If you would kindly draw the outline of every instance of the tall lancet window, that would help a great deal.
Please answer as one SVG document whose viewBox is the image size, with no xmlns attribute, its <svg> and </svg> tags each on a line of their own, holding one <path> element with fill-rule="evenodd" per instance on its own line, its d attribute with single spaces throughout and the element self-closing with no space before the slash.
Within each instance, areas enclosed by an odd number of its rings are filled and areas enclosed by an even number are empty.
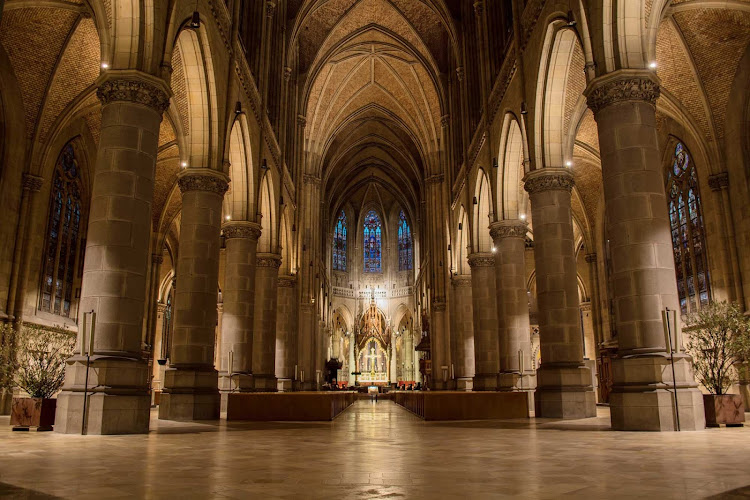
<svg viewBox="0 0 750 500">
<path fill-rule="evenodd" d="M 696 169 L 686 148 L 681 142 L 676 144 L 671 165 L 666 174 L 666 187 L 669 209 L 672 242 L 678 291 L 682 313 L 692 312 L 709 303 L 710 290 L 706 251 L 705 232 Z"/>
<path fill-rule="evenodd" d="M 80 171 L 72 144 L 67 144 L 59 155 L 53 176 L 49 214 L 45 244 L 40 308 L 45 311 L 68 317 L 71 315 L 71 305 L 75 297 L 74 292 L 75 282 L 81 274 L 77 271 L 83 264 L 83 234 L 85 227 L 82 208 Z"/>
<path fill-rule="evenodd" d="M 333 245 L 333 269 L 340 271 L 347 271 L 347 220 L 344 211 L 342 210 L 339 216 L 334 230 Z"/>
<path fill-rule="evenodd" d="M 381 220 L 378 214 L 373 209 L 366 214 L 364 224 L 364 272 L 369 273 L 378 273 L 382 271 L 381 260 L 382 237 Z"/>
<path fill-rule="evenodd" d="M 413 268 L 413 246 L 411 230 L 403 210 L 400 211 L 399 218 L 398 236 L 399 252 L 399 271 L 412 270 Z"/>
</svg>

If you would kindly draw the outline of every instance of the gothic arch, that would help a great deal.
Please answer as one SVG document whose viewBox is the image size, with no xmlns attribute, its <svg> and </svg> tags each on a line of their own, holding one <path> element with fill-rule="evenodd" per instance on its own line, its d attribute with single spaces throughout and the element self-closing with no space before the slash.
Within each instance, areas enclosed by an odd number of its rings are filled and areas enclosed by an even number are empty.
<svg viewBox="0 0 750 500">
<path fill-rule="evenodd" d="M 256 212 L 255 197 L 255 180 L 256 170 L 253 164 L 253 155 L 249 138 L 249 130 L 245 114 L 241 114 L 235 119 L 230 132 L 228 157 L 229 165 L 229 174 L 231 181 L 229 189 L 225 196 L 224 203 L 224 214 L 230 216 L 232 220 L 243 220 L 254 221 Z"/>
<path fill-rule="evenodd" d="M 492 251 L 493 245 L 490 235 L 489 226 L 492 221 L 492 199 L 490 182 L 484 170 L 480 168 L 477 172 L 473 200 L 473 219 L 472 223 L 473 233 L 473 248 L 474 252 L 488 252 Z"/>
<path fill-rule="evenodd" d="M 514 219 L 525 218 L 528 196 L 524 190 L 522 180 L 526 172 L 524 162 L 527 157 L 526 141 L 515 115 L 508 113 L 504 117 L 503 129 L 498 158 L 498 163 L 502 168 L 497 169 L 498 178 L 496 184 L 498 193 L 497 214 L 497 219 Z"/>
</svg>

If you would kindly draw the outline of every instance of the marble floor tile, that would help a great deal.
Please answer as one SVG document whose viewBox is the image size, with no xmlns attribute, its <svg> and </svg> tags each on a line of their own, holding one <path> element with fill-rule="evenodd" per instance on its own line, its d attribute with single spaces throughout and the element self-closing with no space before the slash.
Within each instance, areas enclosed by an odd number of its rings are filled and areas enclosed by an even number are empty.
<svg viewBox="0 0 750 500">
<path fill-rule="evenodd" d="M 610 431 L 608 409 L 599 408 L 597 417 L 578 421 L 558 421 L 546 419 L 458 422 L 424 422 L 389 401 L 360 401 L 331 423 L 168 422 L 158 420 L 153 412 L 150 434 L 133 436 L 80 436 L 51 433 L 12 433 L 7 417 L 0 417 L 0 498 L 134 498 L 187 500 L 195 498 L 356 499 L 526 498 L 530 499 L 581 498 L 750 498 L 750 428 L 674 433 L 631 433 Z"/>
</svg>

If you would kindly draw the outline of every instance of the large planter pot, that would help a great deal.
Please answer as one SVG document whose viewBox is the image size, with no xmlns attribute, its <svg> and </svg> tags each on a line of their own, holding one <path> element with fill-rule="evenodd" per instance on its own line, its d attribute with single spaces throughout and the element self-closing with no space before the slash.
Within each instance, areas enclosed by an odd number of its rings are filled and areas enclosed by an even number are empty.
<svg viewBox="0 0 750 500">
<path fill-rule="evenodd" d="M 733 394 L 728 394 L 724 395 L 703 395 L 706 424 L 707 427 L 718 427 L 722 424 L 729 426 L 742 426 L 745 420 L 744 407 L 741 395 Z"/>
<path fill-rule="evenodd" d="M 51 431 L 55 421 L 56 403 L 57 399 L 39 398 L 13 398 L 11 410 L 11 417 L 10 424 L 16 426 L 19 430 L 26 429 L 30 427 L 37 427 L 38 431 Z"/>
</svg>

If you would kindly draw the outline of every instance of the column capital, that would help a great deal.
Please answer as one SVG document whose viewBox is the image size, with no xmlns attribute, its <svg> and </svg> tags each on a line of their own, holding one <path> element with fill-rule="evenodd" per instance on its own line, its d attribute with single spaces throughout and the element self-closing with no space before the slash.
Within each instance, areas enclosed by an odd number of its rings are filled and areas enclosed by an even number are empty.
<svg viewBox="0 0 750 500">
<path fill-rule="evenodd" d="M 432 311 L 435 312 L 444 312 L 446 309 L 446 305 L 445 298 L 443 297 L 436 297 L 433 299 L 432 306 Z"/>
<path fill-rule="evenodd" d="M 473 253 L 468 256 L 468 261 L 469 265 L 472 269 L 478 267 L 494 267 L 496 263 L 495 257 L 493 253 Z"/>
<path fill-rule="evenodd" d="M 573 174 L 569 169 L 563 168 L 543 168 L 532 171 L 524 177 L 524 189 L 531 194 L 552 190 L 563 190 L 571 192 L 575 183 Z"/>
<path fill-rule="evenodd" d="M 188 168 L 178 174 L 178 184 L 180 189 L 183 194 L 189 191 L 202 191 L 213 192 L 223 197 L 228 188 L 229 178 L 226 174 L 206 168 Z"/>
<path fill-rule="evenodd" d="M 256 267 L 270 267 L 278 269 L 281 264 L 281 256 L 277 254 L 269 253 L 258 253 L 256 259 Z"/>
<path fill-rule="evenodd" d="M 457 67 L 455 71 L 456 71 L 457 78 L 459 82 L 463 82 L 465 73 L 464 74 L 464 69 L 462 66 L 458 66 L 460 67 Z"/>
<path fill-rule="evenodd" d="M 493 223 L 490 226 L 490 233 L 493 241 L 506 238 L 520 238 L 525 240 L 526 234 L 528 230 L 528 223 L 525 221 L 516 219 L 514 220 L 504 220 Z"/>
<path fill-rule="evenodd" d="M 28 173 L 24 173 L 22 177 L 22 186 L 24 190 L 28 190 L 34 192 L 38 192 L 41 188 L 43 184 L 43 178 L 38 176 L 33 175 Z"/>
<path fill-rule="evenodd" d="M 304 174 L 303 176 L 303 180 L 305 184 L 309 184 L 317 186 L 321 186 L 321 178 L 311 174 Z"/>
<path fill-rule="evenodd" d="M 283 77 L 285 82 L 289 82 L 291 77 L 292 71 L 293 71 L 292 68 L 287 66 L 283 68 Z"/>
<path fill-rule="evenodd" d="M 273 1 L 268 0 L 266 4 L 266 15 L 268 18 L 272 18 L 275 14 L 276 8 L 276 3 Z"/>
<path fill-rule="evenodd" d="M 278 276 L 277 286 L 280 288 L 292 288 L 296 285 L 297 277 L 289 275 L 289 276 Z"/>
<path fill-rule="evenodd" d="M 729 183 L 729 179 L 728 172 L 723 172 L 709 176 L 708 182 L 710 187 L 712 191 L 720 191 L 724 189 L 728 188 Z"/>
<path fill-rule="evenodd" d="M 660 94 L 660 82 L 656 74 L 650 71 L 636 70 L 619 70 L 595 79 L 591 82 L 584 93 L 587 99 L 587 104 L 594 114 L 613 104 L 628 101 L 642 101 L 654 105 Z"/>
<path fill-rule="evenodd" d="M 299 114 L 297 117 L 297 121 L 299 125 L 303 128 L 306 127 L 307 121 L 307 120 L 305 115 Z"/>
<path fill-rule="evenodd" d="M 226 239 L 248 239 L 256 241 L 261 237 L 261 228 L 260 224 L 246 221 L 230 221 L 222 225 L 223 234 Z"/>
<path fill-rule="evenodd" d="M 169 107 L 169 92 L 168 87 L 162 80 L 138 71 L 128 70 L 121 71 L 110 71 L 104 74 L 104 78 L 100 80 L 96 94 L 103 105 L 120 101 L 130 102 L 145 105 L 161 114 Z"/>
<path fill-rule="evenodd" d="M 451 283 L 453 287 L 458 288 L 470 288 L 472 282 L 471 275 L 454 275 L 451 279 Z"/>
<path fill-rule="evenodd" d="M 425 183 L 428 184 L 438 184 L 443 182 L 444 178 L 444 174 L 440 173 L 442 174 L 436 174 L 425 178 Z"/>
<path fill-rule="evenodd" d="M 585 255 L 585 261 L 588 263 L 596 263 L 597 261 L 597 254 L 595 253 L 589 253 Z"/>
<path fill-rule="evenodd" d="M 159 264 L 159 265 L 163 263 L 163 255 L 161 254 L 152 254 L 152 263 Z"/>
</svg>

